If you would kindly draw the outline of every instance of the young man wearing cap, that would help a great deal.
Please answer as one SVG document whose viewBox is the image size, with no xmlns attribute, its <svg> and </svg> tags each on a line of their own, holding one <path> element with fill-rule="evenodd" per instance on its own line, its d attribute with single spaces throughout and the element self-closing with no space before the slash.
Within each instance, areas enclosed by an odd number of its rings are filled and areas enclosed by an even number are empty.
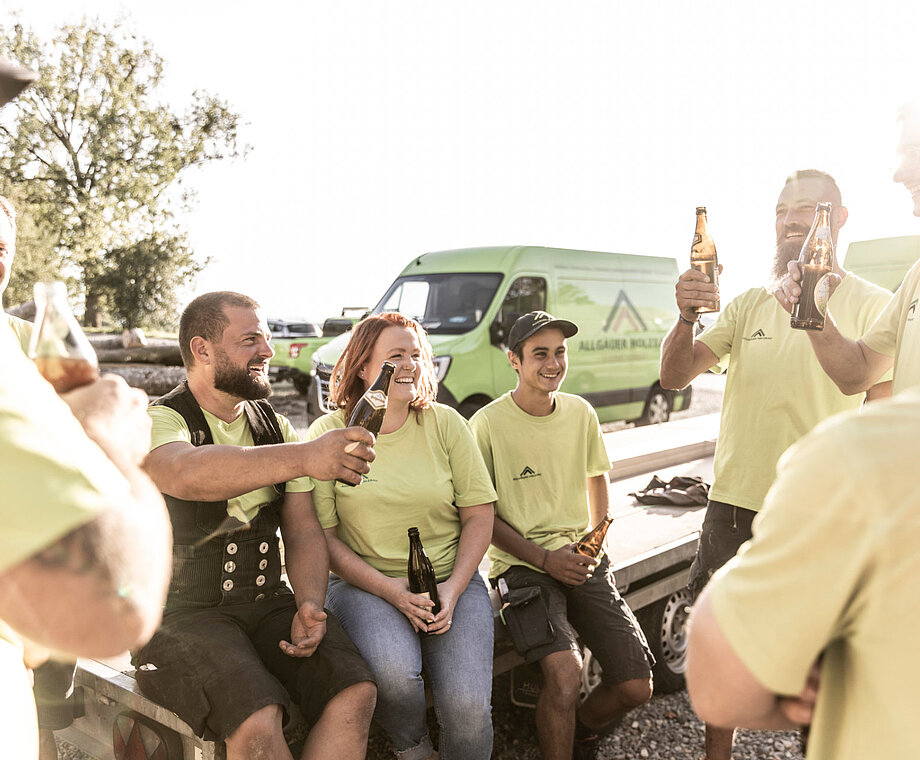
<svg viewBox="0 0 920 760">
<path fill-rule="evenodd" d="M 553 640 L 526 653 L 527 662 L 540 662 L 545 682 L 537 704 L 537 733 L 544 760 L 563 760 L 596 757 L 599 730 L 612 728 L 628 710 L 646 702 L 652 694 L 651 654 L 635 618 L 618 593 L 606 556 L 596 561 L 574 553 L 573 544 L 607 514 L 609 503 L 607 476 L 610 465 L 595 411 L 583 398 L 558 391 L 567 369 L 566 340 L 578 331 L 574 324 L 538 310 L 521 316 L 510 330 L 508 358 L 518 377 L 516 388 L 478 411 L 470 423 L 498 494 L 490 558 L 490 578 L 504 579 L 510 589 L 532 586 L 540 587 L 554 630 Z M 583 663 L 578 638 L 586 644 L 603 668 L 602 681 L 576 712 Z"/>
</svg>

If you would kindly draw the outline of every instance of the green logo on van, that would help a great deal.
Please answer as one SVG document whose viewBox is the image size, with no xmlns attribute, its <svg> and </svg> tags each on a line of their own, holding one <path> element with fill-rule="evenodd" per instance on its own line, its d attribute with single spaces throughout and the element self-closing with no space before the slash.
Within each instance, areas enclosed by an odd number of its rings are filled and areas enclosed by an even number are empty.
<svg viewBox="0 0 920 760">
<path fill-rule="evenodd" d="M 605 333 L 610 331 L 617 332 L 649 332 L 646 324 L 624 290 L 621 289 L 602 329 Z"/>
</svg>

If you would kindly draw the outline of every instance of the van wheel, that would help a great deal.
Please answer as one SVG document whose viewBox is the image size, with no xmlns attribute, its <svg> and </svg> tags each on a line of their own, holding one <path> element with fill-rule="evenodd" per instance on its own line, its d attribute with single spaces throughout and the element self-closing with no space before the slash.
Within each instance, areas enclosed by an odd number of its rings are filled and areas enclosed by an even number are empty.
<svg viewBox="0 0 920 760">
<path fill-rule="evenodd" d="M 598 661 L 587 647 L 583 647 L 583 666 L 581 674 L 581 681 L 578 700 L 579 704 L 585 701 L 592 691 L 600 685 L 602 678 L 602 669 Z"/>
<path fill-rule="evenodd" d="M 672 401 L 670 394 L 659 386 L 655 385 L 652 389 L 646 402 L 642 416 L 634 422 L 638 426 L 663 423 L 668 421 L 670 417 Z"/>
<path fill-rule="evenodd" d="M 688 628 L 687 623 L 692 602 L 689 590 L 684 588 L 638 611 L 636 615 L 644 632 L 651 651 L 656 660 L 653 670 L 655 693 L 670 693 L 682 689 L 685 684 L 685 678 Z"/>
</svg>

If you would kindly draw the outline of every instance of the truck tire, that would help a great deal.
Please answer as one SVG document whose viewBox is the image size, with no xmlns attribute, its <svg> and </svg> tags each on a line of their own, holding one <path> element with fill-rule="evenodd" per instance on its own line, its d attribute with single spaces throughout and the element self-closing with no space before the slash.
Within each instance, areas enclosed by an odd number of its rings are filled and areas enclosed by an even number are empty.
<svg viewBox="0 0 920 760">
<path fill-rule="evenodd" d="M 653 669 L 654 681 L 654 689 L 656 693 L 670 693 L 684 688 L 685 680 L 686 658 L 689 610 L 692 603 L 690 592 L 684 588 L 638 611 L 637 618 L 645 634 L 652 653 L 656 660 L 656 664 Z"/>
<path fill-rule="evenodd" d="M 672 402 L 671 394 L 662 388 L 656 383 L 652 388 L 646 401 L 642 416 L 635 421 L 636 426 L 640 426 L 663 423 L 668 421 L 670 417 Z"/>
</svg>

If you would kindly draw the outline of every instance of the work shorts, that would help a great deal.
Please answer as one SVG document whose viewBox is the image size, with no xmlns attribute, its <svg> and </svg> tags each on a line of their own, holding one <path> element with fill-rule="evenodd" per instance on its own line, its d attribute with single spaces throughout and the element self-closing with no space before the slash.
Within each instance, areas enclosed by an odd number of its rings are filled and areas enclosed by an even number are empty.
<svg viewBox="0 0 920 760">
<path fill-rule="evenodd" d="M 278 647 L 281 640 L 290 641 L 292 621 L 296 612 L 295 599 L 288 589 L 281 589 L 272 596 L 257 602 L 200 609 L 168 610 L 152 640 L 131 657 L 136 669 L 135 678 L 145 695 L 176 713 L 200 736 L 209 740 L 224 740 L 257 710 L 276 703 L 284 708 L 286 735 L 298 724 L 314 725 L 331 698 L 348 687 L 363 681 L 375 681 L 372 673 L 334 616 L 328 613 L 324 638 L 313 655 L 305 659 L 288 656 Z"/>
<path fill-rule="evenodd" d="M 524 566 L 514 566 L 501 575 L 510 589 L 532 586 L 540 586 L 555 633 L 553 641 L 530 650 L 524 657 L 528 663 L 538 661 L 555 652 L 580 649 L 579 640 L 589 649 L 602 668 L 602 682 L 612 685 L 635 679 L 651 679 L 651 666 L 655 663 L 643 632 L 629 607 L 617 591 L 613 574 L 605 555 L 592 575 L 583 585 L 572 587 L 566 586 L 549 575 Z"/>
<path fill-rule="evenodd" d="M 752 522 L 757 513 L 748 509 L 710 500 L 708 504 L 702 528 L 696 556 L 691 566 L 688 586 L 694 601 L 716 571 L 731 559 L 742 545 L 752 537 Z"/>
</svg>

